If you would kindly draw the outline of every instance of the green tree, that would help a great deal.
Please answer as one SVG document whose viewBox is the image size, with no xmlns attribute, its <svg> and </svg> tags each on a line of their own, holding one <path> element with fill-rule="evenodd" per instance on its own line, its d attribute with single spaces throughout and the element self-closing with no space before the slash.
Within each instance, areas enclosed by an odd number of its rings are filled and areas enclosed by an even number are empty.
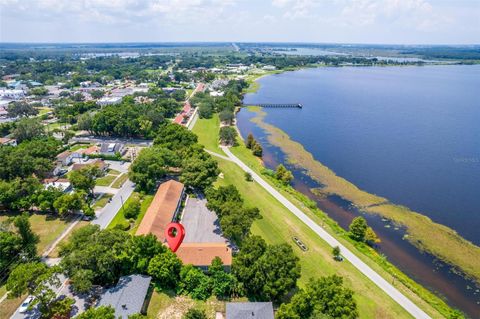
<svg viewBox="0 0 480 319">
<path fill-rule="evenodd" d="M 174 288 L 178 281 L 180 276 L 180 272 L 182 267 L 182 263 L 178 257 L 174 253 L 167 249 L 165 252 L 157 255 L 150 260 L 148 267 L 148 274 L 152 276 L 160 285 L 161 287 L 168 288 Z"/>
<path fill-rule="evenodd" d="M 249 182 L 253 181 L 253 178 L 250 172 L 245 172 L 245 180 Z"/>
<path fill-rule="evenodd" d="M 93 307 L 80 314 L 75 318 L 79 319 L 116 319 L 115 314 L 115 310 L 110 306 L 101 306 L 99 307 Z"/>
<path fill-rule="evenodd" d="M 341 252 L 340 248 L 339 246 L 335 246 L 334 248 L 333 246 L 332 252 L 334 259 L 338 260 L 340 256 Z"/>
<path fill-rule="evenodd" d="M 381 241 L 380 239 L 371 227 L 367 227 L 367 229 L 365 233 L 365 241 L 370 245 L 374 245 L 380 243 Z"/>
<path fill-rule="evenodd" d="M 360 216 L 354 218 L 349 227 L 351 239 L 352 237 L 354 240 L 362 242 L 365 241 L 365 237 L 368 226 L 366 221 L 364 217 Z"/>
<path fill-rule="evenodd" d="M 190 308 L 187 312 L 182 318 L 183 319 L 206 319 L 208 318 L 205 312 L 205 311 L 198 309 L 194 308 Z"/>
<path fill-rule="evenodd" d="M 210 276 L 212 287 L 212 293 L 218 298 L 230 297 L 235 289 L 237 285 L 236 279 L 233 275 L 226 272 L 222 261 L 219 257 L 215 257 L 212 262 L 208 269 L 208 275 Z"/>
<path fill-rule="evenodd" d="M 234 145 L 236 144 L 237 132 L 233 127 L 228 126 L 224 126 L 220 128 L 219 134 L 220 142 L 225 145 Z"/>
<path fill-rule="evenodd" d="M 39 236 L 32 231 L 29 219 L 29 215 L 26 213 L 22 214 L 22 215 L 15 217 L 14 222 L 13 222 L 16 228 L 21 240 L 21 245 L 23 253 L 30 258 L 35 257 L 37 252 L 36 245 L 39 241 Z"/>
<path fill-rule="evenodd" d="M 29 93 L 36 96 L 44 96 L 48 94 L 48 89 L 47 89 L 44 87 L 35 87 L 30 90 Z"/>
<path fill-rule="evenodd" d="M 91 97 L 95 99 L 99 99 L 103 97 L 105 94 L 103 90 L 94 90 L 90 91 L 90 93 Z"/>
<path fill-rule="evenodd" d="M 187 156 L 185 156 L 182 162 L 182 172 L 179 180 L 185 184 L 185 185 L 203 190 L 211 186 L 216 180 L 220 172 L 217 163 L 210 154 L 209 154 L 202 149 L 200 150 L 194 150 Z"/>
<path fill-rule="evenodd" d="M 38 262 L 31 262 L 18 265 L 11 273 L 7 281 L 6 287 L 9 291 L 9 297 L 19 297 L 24 294 L 27 293 L 35 297 L 34 304 L 38 304 L 39 310 L 43 318 L 50 318 L 50 307 L 55 304 L 56 294 L 51 287 L 53 286 L 57 286 L 61 283 L 58 278 L 58 274 L 60 270 L 58 267 L 48 267 L 44 263 Z M 65 309 L 66 304 L 57 305 L 57 309 Z"/>
<path fill-rule="evenodd" d="M 76 292 L 81 293 L 87 293 L 91 291 L 93 285 L 92 283 L 94 279 L 94 274 L 92 270 L 90 269 L 78 269 L 73 275 L 71 278 L 71 282 L 74 287 Z"/>
<path fill-rule="evenodd" d="M 262 157 L 263 155 L 263 149 L 261 145 L 257 142 L 252 146 L 252 151 L 253 155 L 257 156 L 258 157 Z"/>
<path fill-rule="evenodd" d="M 256 142 L 252 133 L 249 133 L 247 137 L 246 144 L 245 144 L 248 149 L 252 149 L 253 147 L 256 143 Z"/>
<path fill-rule="evenodd" d="M 85 202 L 84 198 L 82 194 L 78 192 L 74 192 L 70 194 L 64 194 L 59 197 L 54 201 L 53 205 L 57 212 L 62 216 L 64 216 L 76 212 L 74 211 L 79 211 L 85 206 Z"/>
<path fill-rule="evenodd" d="M 225 109 L 219 113 L 219 117 L 220 121 L 227 124 L 227 125 L 231 125 L 235 117 L 233 112 L 231 110 Z"/>
<path fill-rule="evenodd" d="M 70 318 L 70 314 L 72 310 L 72 306 L 75 304 L 75 300 L 71 298 L 67 297 L 63 298 L 59 298 L 54 300 L 46 307 L 44 312 L 43 315 L 44 318 L 53 318 L 57 319 L 66 318 Z"/>
<path fill-rule="evenodd" d="M 13 131 L 13 134 L 18 143 L 22 142 L 26 140 L 31 140 L 35 138 L 39 138 L 45 136 L 45 131 L 44 127 L 37 118 L 23 118 L 17 122 L 16 127 Z"/>
<path fill-rule="evenodd" d="M 192 265 L 187 265 L 181 268 L 180 275 L 180 280 L 177 287 L 178 293 L 182 294 L 186 294 L 190 296 L 195 299 L 201 300 L 205 300 L 211 296 L 211 285 L 210 278 L 204 274 L 201 270 L 197 268 Z"/>
<path fill-rule="evenodd" d="M 134 199 L 128 202 L 124 205 L 122 210 L 124 217 L 128 219 L 133 218 L 134 220 L 138 216 L 140 212 L 141 206 L 140 200 L 137 198 L 132 198 Z"/>
<path fill-rule="evenodd" d="M 242 282 L 246 290 L 248 295 L 263 300 L 269 300 L 278 301 L 282 298 L 296 286 L 296 282 L 300 275 L 300 266 L 298 257 L 296 257 L 291 246 L 285 244 L 269 246 L 265 242 L 261 237 L 255 236 L 251 236 L 242 243 L 241 249 L 235 258 L 233 263 L 232 270 L 240 282 Z"/>
<path fill-rule="evenodd" d="M 137 186 L 137 190 L 149 191 L 153 190 L 157 182 L 160 178 L 164 177 L 169 167 L 177 167 L 179 163 L 178 158 L 174 152 L 166 148 L 155 146 L 150 148 L 146 148 L 141 151 L 136 159 L 129 168 L 129 177 Z"/>
<path fill-rule="evenodd" d="M 102 174 L 101 170 L 95 165 L 87 165 L 87 166 L 78 170 L 69 172 L 69 179 L 72 185 L 75 190 L 82 191 L 89 195 L 93 194 L 93 190 L 95 186 L 95 179 Z"/>
<path fill-rule="evenodd" d="M 12 118 L 19 117 L 24 117 L 33 116 L 38 114 L 38 110 L 31 105 L 31 104 L 21 101 L 16 101 L 18 102 L 13 102 L 8 105 L 8 116 Z"/>
<path fill-rule="evenodd" d="M 160 128 L 159 132 L 157 136 L 154 141 L 154 145 L 159 146 L 165 147 L 171 150 L 178 150 L 190 147 L 197 143 L 197 136 L 192 132 L 185 127 L 174 123 L 170 123 Z"/>
<path fill-rule="evenodd" d="M 336 275 L 327 277 L 323 277 L 319 279 L 311 280 L 306 286 L 304 290 L 301 290 L 293 296 L 290 303 L 281 305 L 280 309 L 278 310 L 276 318 L 282 319 L 299 318 L 337 318 L 354 319 L 358 317 L 358 312 L 356 303 L 353 297 L 353 291 L 347 288 L 343 287 L 343 278 Z"/>
<path fill-rule="evenodd" d="M 287 170 L 283 164 L 279 164 L 276 169 L 275 177 L 284 184 L 287 185 L 293 180 L 293 173 L 292 175 L 291 171 Z"/>
</svg>

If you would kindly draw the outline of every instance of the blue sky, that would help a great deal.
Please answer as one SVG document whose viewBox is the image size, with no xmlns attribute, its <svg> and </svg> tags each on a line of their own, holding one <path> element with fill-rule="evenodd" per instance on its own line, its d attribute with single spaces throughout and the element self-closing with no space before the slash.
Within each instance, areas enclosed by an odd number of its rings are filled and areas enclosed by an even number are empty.
<svg viewBox="0 0 480 319">
<path fill-rule="evenodd" d="M 480 44 L 480 0 L 0 0 L 0 42 L 159 42 L 182 41 L 242 41 L 362 43 L 439 44 Z"/>
</svg>

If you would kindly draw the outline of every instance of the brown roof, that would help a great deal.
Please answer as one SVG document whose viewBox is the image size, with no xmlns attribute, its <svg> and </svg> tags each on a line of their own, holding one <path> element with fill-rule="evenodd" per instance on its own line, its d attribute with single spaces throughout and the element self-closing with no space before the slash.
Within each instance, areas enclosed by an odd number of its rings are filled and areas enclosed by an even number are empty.
<svg viewBox="0 0 480 319">
<path fill-rule="evenodd" d="M 181 259 L 184 264 L 191 264 L 195 266 L 209 266 L 215 257 L 219 257 L 222 261 L 225 266 L 231 266 L 232 262 L 232 253 L 231 248 L 228 247 L 226 243 L 183 243 L 176 252 L 177 256 Z"/>
<path fill-rule="evenodd" d="M 58 160 L 62 160 L 67 158 L 67 157 L 71 155 L 71 152 L 69 150 L 65 150 L 67 151 L 64 151 L 58 154 L 56 157 Z"/>
<path fill-rule="evenodd" d="M 183 192 L 184 186 L 182 183 L 172 180 L 162 183 L 158 189 L 153 200 L 148 209 L 135 235 L 145 235 L 151 233 L 156 236 L 159 241 L 163 243 L 165 240 L 164 232 L 166 227 L 173 219 Z"/>
<path fill-rule="evenodd" d="M 14 140 L 9 138 L 0 137 L 0 144 L 5 144 L 10 142 Z"/>
<path fill-rule="evenodd" d="M 95 145 L 94 145 L 84 149 L 82 149 L 78 150 L 78 153 L 83 154 L 89 155 L 93 153 L 98 153 L 99 149 L 99 147 Z"/>
</svg>

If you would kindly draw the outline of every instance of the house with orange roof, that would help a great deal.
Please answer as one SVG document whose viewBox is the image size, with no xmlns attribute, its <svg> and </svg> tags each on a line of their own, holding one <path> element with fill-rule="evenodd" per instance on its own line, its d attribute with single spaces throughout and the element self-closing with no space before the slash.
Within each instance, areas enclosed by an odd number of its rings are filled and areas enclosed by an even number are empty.
<svg viewBox="0 0 480 319">
<path fill-rule="evenodd" d="M 205 236 L 200 235 L 206 229 L 203 224 L 211 224 L 212 220 L 211 216 L 201 220 L 203 216 L 197 216 L 194 218 L 190 218 L 187 224 L 184 225 L 187 233 L 186 237 L 176 252 L 177 256 L 181 259 L 184 264 L 190 264 L 206 270 L 215 257 L 219 257 L 224 264 L 225 268 L 229 269 L 232 263 L 232 251 L 225 239 L 215 234 L 204 234 Z M 165 231 L 168 224 L 178 219 L 184 195 L 184 185 L 174 180 L 170 180 L 161 184 L 158 189 L 153 200 L 148 209 L 137 230 L 136 235 L 143 235 L 152 234 L 162 243 L 166 244 Z M 192 217 L 196 214 L 192 210 Z"/>
<path fill-rule="evenodd" d="M 160 242 L 165 243 L 166 239 L 164 234 L 166 226 L 176 218 L 179 212 L 184 193 L 184 185 L 181 183 L 174 180 L 170 180 L 160 185 L 137 230 L 136 235 L 142 235 L 153 234 Z"/>
</svg>

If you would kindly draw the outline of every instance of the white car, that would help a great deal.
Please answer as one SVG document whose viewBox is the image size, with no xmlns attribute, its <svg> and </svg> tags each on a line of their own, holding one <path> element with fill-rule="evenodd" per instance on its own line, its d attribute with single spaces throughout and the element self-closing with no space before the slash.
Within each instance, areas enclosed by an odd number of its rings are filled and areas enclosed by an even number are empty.
<svg viewBox="0 0 480 319">
<path fill-rule="evenodd" d="M 34 297 L 32 296 L 28 296 L 25 300 L 21 305 L 19 308 L 19 312 L 22 313 L 28 312 L 27 311 L 31 303 L 34 299 Z"/>
</svg>

